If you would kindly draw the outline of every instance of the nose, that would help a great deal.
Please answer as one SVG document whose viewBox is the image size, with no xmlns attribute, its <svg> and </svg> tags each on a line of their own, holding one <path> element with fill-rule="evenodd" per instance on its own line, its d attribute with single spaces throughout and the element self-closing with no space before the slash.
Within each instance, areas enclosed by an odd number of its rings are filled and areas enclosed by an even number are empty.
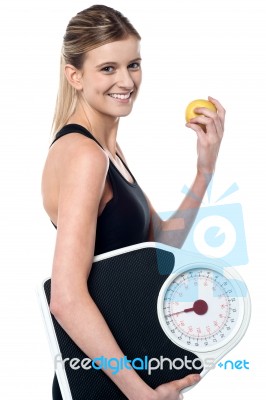
<svg viewBox="0 0 266 400">
<path fill-rule="evenodd" d="M 134 82 L 131 75 L 130 71 L 126 68 L 127 69 L 121 69 L 119 72 L 117 84 L 119 87 L 130 90 L 131 88 L 132 90 L 134 86 Z"/>
</svg>

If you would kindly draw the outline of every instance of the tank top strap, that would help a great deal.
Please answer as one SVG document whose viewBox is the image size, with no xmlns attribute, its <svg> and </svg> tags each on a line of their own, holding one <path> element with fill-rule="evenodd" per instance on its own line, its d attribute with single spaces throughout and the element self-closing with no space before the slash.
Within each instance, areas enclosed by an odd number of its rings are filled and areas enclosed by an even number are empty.
<svg viewBox="0 0 266 400">
<path fill-rule="evenodd" d="M 67 134 L 74 133 L 78 133 L 82 134 L 87 137 L 93 140 L 102 148 L 103 148 L 101 145 L 93 135 L 84 127 L 78 124 L 67 124 L 69 125 L 65 125 L 55 136 L 55 137 L 50 146 L 51 147 L 54 143 L 56 141 L 63 136 Z"/>
</svg>

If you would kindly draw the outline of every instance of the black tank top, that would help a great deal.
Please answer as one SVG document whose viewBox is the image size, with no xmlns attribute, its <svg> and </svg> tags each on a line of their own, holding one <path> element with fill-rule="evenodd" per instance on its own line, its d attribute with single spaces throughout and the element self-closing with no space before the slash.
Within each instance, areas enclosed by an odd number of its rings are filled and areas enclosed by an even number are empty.
<svg viewBox="0 0 266 400">
<path fill-rule="evenodd" d="M 136 180 L 125 163 L 117 154 L 133 179 L 133 183 L 128 182 L 115 166 L 110 159 L 108 172 L 107 175 L 110 181 L 112 187 L 113 195 L 112 199 L 107 203 L 104 209 L 98 218 L 97 222 L 95 248 L 94 254 L 96 255 L 131 245 L 148 241 L 148 235 L 150 220 L 150 216 L 148 204 L 143 192 L 139 186 Z M 63 136 L 70 133 L 80 133 L 93 140 L 101 147 L 101 145 L 87 129 L 77 124 L 70 124 L 63 127 L 56 135 L 52 144 L 57 140 Z"/>
</svg>

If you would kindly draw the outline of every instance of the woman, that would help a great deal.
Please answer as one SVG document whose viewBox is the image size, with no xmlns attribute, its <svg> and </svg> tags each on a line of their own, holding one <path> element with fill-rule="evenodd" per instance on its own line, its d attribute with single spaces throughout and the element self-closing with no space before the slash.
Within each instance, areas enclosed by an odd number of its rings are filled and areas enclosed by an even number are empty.
<svg viewBox="0 0 266 400">
<path fill-rule="evenodd" d="M 119 118 L 130 114 L 141 83 L 140 36 L 127 19 L 120 13 L 108 7 L 99 5 L 80 12 L 70 22 L 67 28 L 62 49 L 60 85 L 55 113 L 53 131 L 57 133 L 49 151 L 43 173 L 42 188 L 44 207 L 57 230 L 57 235 L 52 272 L 51 311 L 63 328 L 80 348 L 91 358 L 102 356 L 120 358 L 124 356 L 103 317 L 87 290 L 87 282 L 94 255 L 142 242 L 154 240 L 181 247 L 192 224 L 213 172 L 223 133 L 225 111 L 217 100 L 209 98 L 217 108 L 218 113 L 202 108 L 196 110 L 201 114 L 186 125 L 197 133 L 198 145 L 197 175 L 191 189 L 195 196 L 187 196 L 173 217 L 183 216 L 182 236 L 173 232 L 173 220 L 161 221 L 129 170 L 122 152 L 117 142 Z M 148 386 L 135 371 L 125 369 L 114 375 L 108 370 L 104 371 L 128 399 L 174 400 L 181 398 L 180 389 L 195 383 L 199 379 L 199 375 L 191 375 L 181 380 L 169 382 L 154 389 Z M 53 399 L 62 399 L 56 377 L 53 386 Z"/>
</svg>

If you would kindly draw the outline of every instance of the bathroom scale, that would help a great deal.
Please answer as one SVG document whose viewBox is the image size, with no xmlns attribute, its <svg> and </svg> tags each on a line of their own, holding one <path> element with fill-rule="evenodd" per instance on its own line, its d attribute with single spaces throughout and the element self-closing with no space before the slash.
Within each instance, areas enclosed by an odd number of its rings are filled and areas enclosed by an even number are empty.
<svg viewBox="0 0 266 400">
<path fill-rule="evenodd" d="M 250 320 L 251 304 L 247 286 L 237 271 L 220 260 L 205 257 L 155 242 L 146 242 L 99 255 L 94 257 L 88 281 L 88 290 L 100 310 L 116 340 L 126 358 L 118 360 L 106 360 L 104 355 L 97 360 L 91 360 L 72 340 L 49 311 L 51 279 L 46 279 L 37 290 L 59 385 L 64 400 L 81 400 L 96 399 L 121 400 L 127 398 L 104 372 L 104 368 L 110 368 L 114 374 L 121 368 L 133 368 L 146 383 L 154 389 L 161 384 L 196 373 L 202 376 L 215 367 L 216 363 L 238 343 L 246 332 Z"/>
</svg>

